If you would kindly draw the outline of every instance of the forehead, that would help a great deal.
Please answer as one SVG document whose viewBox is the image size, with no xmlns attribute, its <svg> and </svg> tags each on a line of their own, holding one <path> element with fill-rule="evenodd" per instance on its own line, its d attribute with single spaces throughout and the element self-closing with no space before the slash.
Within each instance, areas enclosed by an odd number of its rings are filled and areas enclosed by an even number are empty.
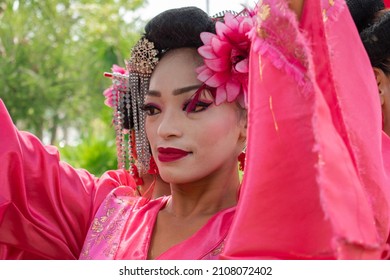
<svg viewBox="0 0 390 280">
<path fill-rule="evenodd" d="M 169 51 L 169 52 L 164 55 L 157 65 L 151 77 L 149 89 L 152 90 L 159 90 L 159 91 L 172 89 L 195 84 L 200 84 L 200 82 L 197 78 L 196 68 L 203 64 L 202 58 L 201 58 L 196 49 L 186 48 L 182 48 Z"/>
</svg>

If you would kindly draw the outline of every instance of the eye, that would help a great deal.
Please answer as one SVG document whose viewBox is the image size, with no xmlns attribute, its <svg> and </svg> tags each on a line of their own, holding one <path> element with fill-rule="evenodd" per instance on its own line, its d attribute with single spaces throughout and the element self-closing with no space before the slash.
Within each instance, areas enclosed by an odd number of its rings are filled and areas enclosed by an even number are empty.
<svg viewBox="0 0 390 280">
<path fill-rule="evenodd" d="M 188 113 L 196 113 L 201 112 L 207 109 L 213 102 L 207 101 L 209 102 L 201 101 L 199 100 L 194 103 L 193 100 L 189 100 L 184 104 L 183 109 L 183 111 L 185 111 Z"/>
<path fill-rule="evenodd" d="M 157 114 L 161 112 L 161 109 L 157 106 L 153 104 L 145 104 L 143 105 L 142 105 L 140 109 L 145 112 L 147 116 L 152 116 Z"/>
</svg>

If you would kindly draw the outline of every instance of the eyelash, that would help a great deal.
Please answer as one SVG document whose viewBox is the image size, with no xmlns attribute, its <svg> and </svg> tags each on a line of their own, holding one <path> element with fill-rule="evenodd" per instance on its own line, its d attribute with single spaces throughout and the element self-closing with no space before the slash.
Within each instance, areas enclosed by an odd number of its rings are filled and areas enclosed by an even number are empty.
<svg viewBox="0 0 390 280">
<path fill-rule="evenodd" d="M 143 104 L 140 108 L 141 110 L 145 112 L 147 116 L 152 116 L 157 114 L 158 113 L 153 113 L 152 110 L 156 110 L 161 111 L 161 110 L 158 106 L 151 104 Z"/>
<path fill-rule="evenodd" d="M 191 111 L 187 111 L 187 108 L 189 104 L 190 104 L 192 100 L 188 100 L 183 106 L 183 111 L 186 111 L 188 113 L 196 113 L 201 112 L 207 109 L 212 103 L 213 102 L 206 102 L 200 101 L 198 100 L 195 105 L 193 110 Z M 201 107 L 201 109 L 199 110 L 196 109 L 199 107 Z"/>
<path fill-rule="evenodd" d="M 151 104 L 145 104 L 141 106 L 141 110 L 145 112 L 147 116 L 153 116 L 161 112 L 161 110 L 158 106 Z M 201 112 L 207 109 L 213 102 L 208 102 L 198 101 L 194 107 L 195 108 L 191 111 L 187 112 L 188 113 L 196 113 Z M 186 111 L 188 106 L 191 102 L 191 100 L 189 100 L 185 102 L 182 109 L 184 111 Z M 160 112 L 154 112 L 154 110 L 158 110 Z M 199 107 L 201 107 L 200 109 L 196 109 Z"/>
</svg>

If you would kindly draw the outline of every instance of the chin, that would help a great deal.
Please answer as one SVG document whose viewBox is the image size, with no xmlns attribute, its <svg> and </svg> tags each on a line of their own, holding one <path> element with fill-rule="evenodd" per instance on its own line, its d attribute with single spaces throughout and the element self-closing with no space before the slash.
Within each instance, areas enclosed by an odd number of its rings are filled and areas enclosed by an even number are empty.
<svg viewBox="0 0 390 280">
<path fill-rule="evenodd" d="M 171 170 L 168 171 L 160 170 L 160 175 L 163 180 L 164 181 L 171 184 L 185 184 L 197 181 L 198 180 L 200 180 L 190 172 L 191 169 L 187 169 L 185 170 L 181 169 L 179 170 L 175 170 L 174 172 Z"/>
</svg>

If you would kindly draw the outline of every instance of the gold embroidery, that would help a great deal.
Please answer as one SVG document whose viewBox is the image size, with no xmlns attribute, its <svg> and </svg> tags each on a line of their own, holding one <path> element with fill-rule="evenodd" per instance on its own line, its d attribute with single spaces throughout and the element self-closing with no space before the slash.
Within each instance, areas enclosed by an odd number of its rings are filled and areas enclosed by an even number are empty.
<svg viewBox="0 0 390 280">
<path fill-rule="evenodd" d="M 257 27 L 257 33 L 258 37 L 259 37 L 263 39 L 267 38 L 268 36 L 267 31 L 261 27 Z"/>
<path fill-rule="evenodd" d="M 129 214 L 129 209 L 136 201 L 131 196 L 129 200 L 119 198 L 114 194 L 107 197 L 93 221 L 83 248 L 80 257 L 84 259 L 90 259 L 98 257 L 99 259 L 99 250 L 100 252 L 100 257 L 104 255 L 104 256 L 109 258 L 115 255 L 119 245 L 117 238 L 119 233 L 123 226 Z"/>
<path fill-rule="evenodd" d="M 278 126 L 274 112 L 273 107 L 272 95 L 271 97 L 270 95 L 269 100 L 269 104 L 273 119 L 276 132 L 277 130 L 277 133 L 279 129 Z"/>
<path fill-rule="evenodd" d="M 269 5 L 267 4 L 263 5 L 261 5 L 258 11 L 258 14 L 261 20 L 263 21 L 267 20 L 270 16 L 271 14 L 271 10 Z"/>
<path fill-rule="evenodd" d="M 212 250 L 210 254 L 213 256 L 215 256 L 219 255 L 223 252 L 224 246 L 224 241 L 222 242 L 213 250 Z"/>
<path fill-rule="evenodd" d="M 326 22 L 328 20 L 327 11 L 326 9 L 323 9 L 322 14 L 323 21 Z"/>
<path fill-rule="evenodd" d="M 95 218 L 92 225 L 91 230 L 96 233 L 102 232 L 103 230 L 103 226 L 101 222 L 99 222 L 98 218 Z"/>
<path fill-rule="evenodd" d="M 264 80 L 263 79 L 263 66 L 262 62 L 261 55 L 258 56 L 259 60 L 259 71 L 260 81 Z"/>
</svg>

